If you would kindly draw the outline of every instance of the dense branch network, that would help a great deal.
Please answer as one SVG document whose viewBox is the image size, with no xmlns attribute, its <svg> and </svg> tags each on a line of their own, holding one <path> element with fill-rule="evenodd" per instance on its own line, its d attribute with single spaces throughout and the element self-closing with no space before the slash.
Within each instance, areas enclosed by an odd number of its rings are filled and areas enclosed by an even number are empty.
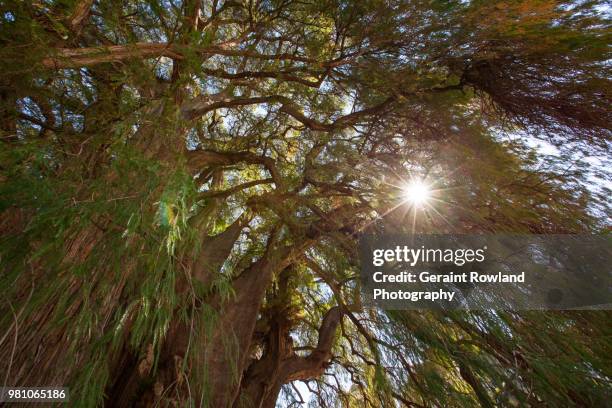
<svg viewBox="0 0 612 408">
<path fill-rule="evenodd" d="M 561 175 L 536 169 L 536 162 L 522 147 L 498 142 L 501 130 L 549 129 L 575 139 L 605 143 L 610 137 L 609 95 L 601 95 L 602 58 L 592 60 L 603 38 L 598 26 L 580 25 L 547 0 L 530 12 L 527 2 L 495 2 L 509 13 L 493 13 L 483 2 L 451 2 L 447 6 L 395 0 L 383 8 L 360 2 L 244 1 L 125 2 L 121 5 L 82 0 L 70 7 L 37 2 L 12 7 L 2 18 L 1 42 L 6 79 L 0 80 L 0 142 L 10 153 L 0 155 L 0 171 L 9 203 L 1 207 L 0 233 L 11 237 L 4 275 L 15 289 L 10 298 L 22 317 L 30 304 L 52 306 L 32 309 L 23 321 L 1 320 L 2 328 L 20 333 L 13 351 L 0 351 L 0 359 L 22 384 L 42 379 L 84 390 L 81 405 L 130 406 L 134 403 L 234 407 L 289 405 L 298 393 L 287 385 L 302 380 L 321 404 L 339 401 L 346 406 L 431 406 L 540 404 L 545 400 L 587 406 L 603 382 L 600 357 L 606 346 L 575 335 L 576 344 L 564 344 L 573 381 L 591 381 L 576 392 L 547 393 L 534 355 L 556 356 L 546 337 L 599 329 L 593 316 L 537 318 L 510 313 L 387 313 L 364 310 L 359 301 L 357 238 L 363 231 L 484 233 L 488 232 L 565 233 L 592 231 L 595 223 L 585 208 L 588 196 L 583 187 L 560 189 L 562 182 L 579 184 L 580 170 Z M 398 189 L 412 174 L 432 178 L 440 189 L 434 206 L 419 217 L 398 196 Z M 591 357 L 592 364 L 576 369 L 572 356 Z M 44 278 L 54 283 L 48 291 L 27 284 Z M 543 41 L 538 32 L 545 29 L 558 34 Z M 83 378 L 101 378 L 100 384 L 82 384 Z M 74 349 L 74 363 L 60 357 Z M 532 324 L 540 338 L 525 328 Z"/>
</svg>

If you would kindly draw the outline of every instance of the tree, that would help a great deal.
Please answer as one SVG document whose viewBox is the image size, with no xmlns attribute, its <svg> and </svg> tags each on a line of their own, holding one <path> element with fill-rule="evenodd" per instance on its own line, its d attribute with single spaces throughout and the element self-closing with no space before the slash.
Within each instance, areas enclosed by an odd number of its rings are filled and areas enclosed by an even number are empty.
<svg viewBox="0 0 612 408">
<path fill-rule="evenodd" d="M 301 398 L 294 384 L 306 381 L 317 406 L 389 406 L 604 405 L 610 378 L 608 312 L 395 312 L 365 309 L 360 305 L 356 241 L 362 231 L 596 233 L 605 225 L 589 210 L 597 198 L 584 187 L 582 167 L 557 172 L 520 141 L 510 141 L 504 134 L 526 134 L 606 152 L 610 137 L 609 29 L 599 1 L 571 2 L 544 0 L 464 1 L 148 1 L 4 2 L 0 5 L 1 81 L 1 284 L 4 289 L 0 358 L 4 383 L 17 386 L 69 385 L 75 405 L 251 407 L 294 406 Z M 398 186 L 409 177 L 424 177 L 436 183 L 436 205 L 420 214 L 400 203 Z"/>
</svg>

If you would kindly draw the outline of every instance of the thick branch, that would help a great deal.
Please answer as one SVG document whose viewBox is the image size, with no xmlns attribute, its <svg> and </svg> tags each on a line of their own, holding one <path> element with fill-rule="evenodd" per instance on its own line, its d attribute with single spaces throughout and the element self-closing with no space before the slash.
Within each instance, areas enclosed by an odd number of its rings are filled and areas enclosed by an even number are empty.
<svg viewBox="0 0 612 408">
<path fill-rule="evenodd" d="M 199 253 L 195 254 L 187 259 L 191 259 L 193 277 L 203 283 L 208 284 L 210 280 L 220 269 L 223 263 L 229 256 L 231 251 L 243 228 L 250 219 L 243 213 L 239 218 L 234 221 L 229 227 L 222 232 L 214 236 L 209 236 L 203 237 Z"/>
<path fill-rule="evenodd" d="M 330 123 L 323 123 L 304 115 L 299 107 L 294 104 L 289 98 L 279 95 L 244 98 L 238 98 L 226 97 L 208 104 L 202 104 L 197 100 L 192 101 L 187 104 L 181 109 L 184 117 L 187 119 L 194 119 L 212 111 L 223 108 L 232 108 L 249 105 L 281 103 L 280 111 L 285 113 L 291 116 L 312 130 L 331 132 L 335 130 L 342 129 L 355 124 L 362 118 L 369 115 L 379 114 L 387 109 L 397 98 L 393 96 L 389 97 L 377 105 L 342 116 Z"/>
<path fill-rule="evenodd" d="M 72 48 L 63 48 L 56 51 L 56 56 L 46 58 L 42 61 L 44 66 L 50 68 L 74 68 L 94 65 L 107 62 L 118 62 L 135 58 L 154 58 L 165 56 L 180 60 L 185 58 L 180 46 L 167 43 L 148 43 L 140 42 L 128 44 L 98 47 Z M 222 44 L 211 46 L 194 51 L 202 56 L 215 55 L 233 56 L 266 60 L 288 60 L 309 63 L 315 63 L 324 66 L 327 64 L 314 59 L 286 53 L 274 54 L 262 54 L 255 52 L 232 49 L 228 47 L 236 45 L 232 40 Z"/>
<path fill-rule="evenodd" d="M 306 79 L 301 78 L 293 74 L 297 70 L 273 71 L 243 71 L 235 73 L 230 73 L 220 69 L 209 69 L 203 68 L 201 71 L 209 75 L 221 78 L 233 80 L 237 79 L 258 78 L 266 78 L 298 83 L 310 87 L 317 88 L 321 85 L 323 77 L 315 81 L 311 81 Z"/>
<path fill-rule="evenodd" d="M 262 157 L 250 152 L 220 152 L 209 150 L 196 150 L 187 152 L 188 166 L 195 171 L 205 167 L 226 166 L 241 163 L 256 164 L 263 165 L 270 173 L 272 179 L 278 188 L 282 188 L 284 184 L 283 179 L 273 159 L 264 156 Z"/>
<path fill-rule="evenodd" d="M 212 334 L 206 341 L 204 354 L 206 358 L 204 362 L 210 371 L 216 374 L 210 378 L 210 389 L 214 391 L 211 397 L 211 406 L 218 407 L 227 407 L 234 401 L 239 389 L 241 379 L 236 377 L 227 367 L 234 363 L 238 373 L 242 372 L 246 366 L 248 355 L 249 345 L 253 335 L 258 314 L 261 308 L 265 292 L 269 286 L 274 275 L 285 268 L 304 253 L 316 241 L 308 239 L 292 245 L 281 245 L 278 241 L 280 229 L 276 229 L 270 236 L 266 250 L 263 256 L 244 270 L 233 280 L 234 296 L 224 302 L 219 298 L 212 303 L 219 311 L 219 318 L 216 324 L 224 329 Z M 235 354 L 229 354 L 227 348 L 228 340 L 236 338 Z"/>
<path fill-rule="evenodd" d="M 177 59 L 183 59 L 181 55 L 172 50 L 172 47 L 165 43 L 136 43 L 132 44 L 97 47 L 92 47 L 72 49 L 59 49 L 54 57 L 45 58 L 42 62 L 45 67 L 50 68 L 74 68 L 94 65 L 107 62 L 120 62 L 128 59 L 139 58 L 152 58 L 165 56 Z"/>
<path fill-rule="evenodd" d="M 86 22 L 90 14 L 91 8 L 95 0 L 82 0 L 77 3 L 73 12 L 69 19 L 69 23 L 72 30 L 78 35 L 82 29 Z"/>
<path fill-rule="evenodd" d="M 293 356 L 284 363 L 283 372 L 284 383 L 297 380 L 305 380 L 318 377 L 323 373 L 332 356 L 332 347 L 334 343 L 335 333 L 342 319 L 344 313 L 341 306 L 335 306 L 328 311 L 324 317 L 318 332 L 319 336 L 316 348 L 306 357 Z"/>
<path fill-rule="evenodd" d="M 269 184 L 275 181 L 271 178 L 267 178 L 265 179 L 255 180 L 243 183 L 233 187 L 226 190 L 218 191 L 208 191 L 201 194 L 200 195 L 201 198 L 207 198 L 228 197 L 238 192 L 251 187 L 263 184 Z"/>
</svg>

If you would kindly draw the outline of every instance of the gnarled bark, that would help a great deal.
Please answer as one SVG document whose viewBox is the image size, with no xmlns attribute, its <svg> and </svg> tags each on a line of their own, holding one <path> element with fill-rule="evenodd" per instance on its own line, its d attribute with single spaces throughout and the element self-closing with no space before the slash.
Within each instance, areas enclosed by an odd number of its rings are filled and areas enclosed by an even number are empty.
<svg viewBox="0 0 612 408">
<path fill-rule="evenodd" d="M 343 314 L 341 307 L 337 306 L 332 308 L 325 314 L 318 332 L 318 339 L 317 346 L 306 356 L 300 356 L 295 353 L 292 340 L 289 334 L 289 327 L 283 319 L 282 314 L 272 323 L 264 355 L 260 359 L 253 362 L 245 373 L 240 392 L 233 404 L 233 408 L 273 408 L 275 404 L 282 385 L 294 380 L 304 380 L 316 378 L 323 374 L 332 357 L 332 348 L 336 330 L 341 321 Z"/>
</svg>

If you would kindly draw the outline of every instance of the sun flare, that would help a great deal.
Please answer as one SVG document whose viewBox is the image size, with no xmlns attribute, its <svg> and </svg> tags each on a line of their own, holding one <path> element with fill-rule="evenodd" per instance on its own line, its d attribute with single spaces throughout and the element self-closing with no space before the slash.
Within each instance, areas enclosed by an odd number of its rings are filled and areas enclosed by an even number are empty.
<svg viewBox="0 0 612 408">
<path fill-rule="evenodd" d="M 402 190 L 402 194 L 405 200 L 415 205 L 420 206 L 424 205 L 429 199 L 431 195 L 431 189 L 429 185 L 420 180 L 415 180 L 410 182 L 403 186 Z"/>
</svg>

